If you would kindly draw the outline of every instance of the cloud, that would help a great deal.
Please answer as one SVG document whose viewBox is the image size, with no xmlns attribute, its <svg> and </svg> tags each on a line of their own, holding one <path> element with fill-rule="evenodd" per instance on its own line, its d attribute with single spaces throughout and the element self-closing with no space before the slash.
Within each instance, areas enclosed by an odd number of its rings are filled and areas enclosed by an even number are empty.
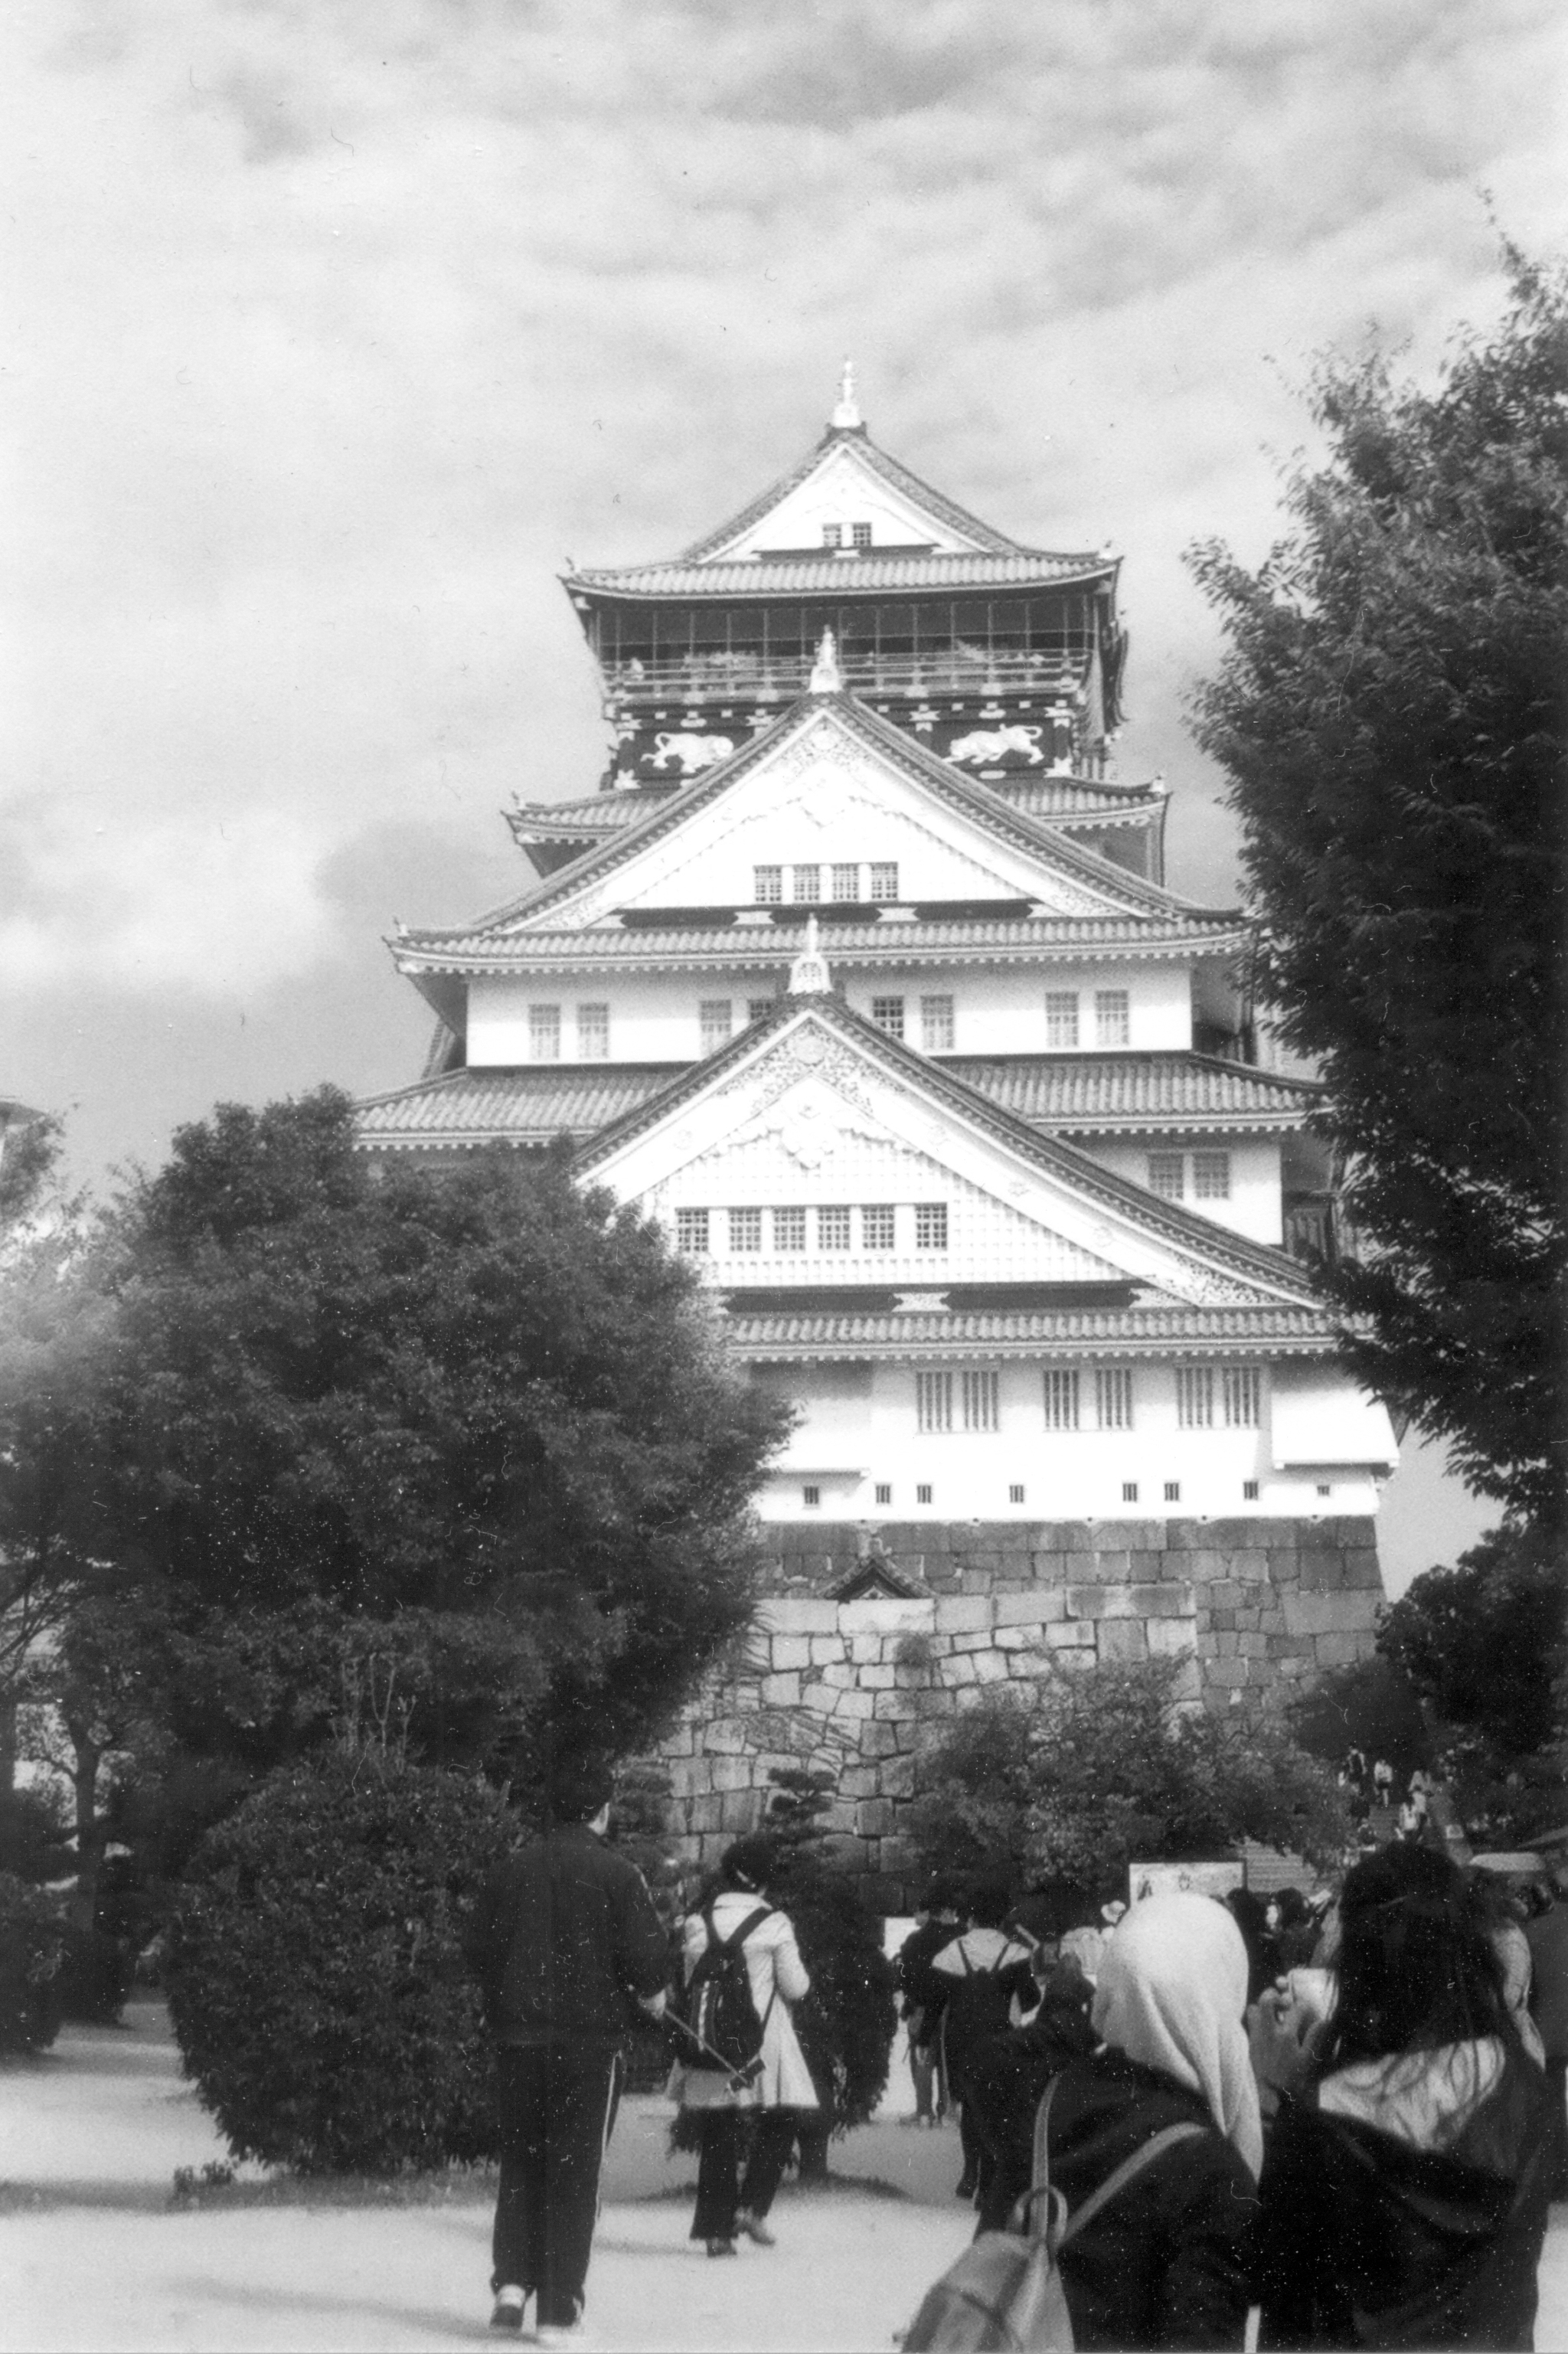
<svg viewBox="0 0 1568 2354">
<path fill-rule="evenodd" d="M 1539 0 L 19 0 L 4 90 L 9 204 L 28 262 L 12 317 L 6 430 L 26 454 L 5 626 L 17 663 L 1 800 L 11 853 L 0 954 L 14 1011 L 77 986 L 214 1006 L 319 981 L 319 1044 L 362 1034 L 381 953 L 341 875 L 431 828 L 504 859 L 503 802 L 591 790 L 605 746 L 590 668 L 556 575 L 570 558 L 612 562 L 669 553 L 739 505 L 815 437 L 844 350 L 854 350 L 877 435 L 931 479 L 1025 539 L 1123 547 L 1134 648 L 1127 766 L 1172 775 L 1175 869 L 1195 889 L 1226 887 L 1229 834 L 1181 726 L 1181 692 L 1214 644 L 1179 551 L 1214 530 L 1255 555 L 1276 526 L 1271 458 L 1306 431 L 1297 390 L 1315 348 L 1375 329 L 1427 366 L 1450 326 L 1496 305 L 1496 252 L 1478 189 L 1525 244 L 1549 245 L 1562 220 L 1546 91 L 1562 68 L 1557 9 Z"/>
</svg>

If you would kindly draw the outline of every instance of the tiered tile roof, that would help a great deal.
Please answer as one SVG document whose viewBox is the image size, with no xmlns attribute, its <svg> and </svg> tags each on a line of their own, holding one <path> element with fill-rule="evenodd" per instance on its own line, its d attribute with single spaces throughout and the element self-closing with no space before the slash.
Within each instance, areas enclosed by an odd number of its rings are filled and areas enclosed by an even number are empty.
<svg viewBox="0 0 1568 2354">
<path fill-rule="evenodd" d="M 759 1362 L 805 1361 L 816 1356 L 840 1357 L 862 1349 L 894 1361 L 988 1359 L 1057 1353 L 1107 1360 L 1164 1355 L 1320 1355 L 1334 1344 L 1331 1320 L 1324 1311 L 1308 1306 L 1139 1306 L 1112 1310 L 798 1311 L 732 1315 L 726 1327 L 727 1343 L 742 1357 Z"/>
</svg>

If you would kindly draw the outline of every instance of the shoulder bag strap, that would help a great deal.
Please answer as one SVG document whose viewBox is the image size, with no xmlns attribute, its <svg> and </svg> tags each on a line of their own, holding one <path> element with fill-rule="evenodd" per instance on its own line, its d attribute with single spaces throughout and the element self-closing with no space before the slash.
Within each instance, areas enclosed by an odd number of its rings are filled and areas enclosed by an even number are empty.
<svg viewBox="0 0 1568 2354">
<path fill-rule="evenodd" d="M 1158 2133 L 1120 2165 L 1066 2221 L 1055 2242 L 1058 2251 L 1139 2176 L 1170 2149 L 1190 2139 L 1202 2137 L 1206 2129 L 1195 2123 L 1176 2124 Z"/>
<path fill-rule="evenodd" d="M 743 1946 L 746 1939 L 759 1924 L 771 1914 L 773 1908 L 767 1904 L 762 1904 L 747 1914 L 724 1942 L 729 1948 L 737 1949 Z"/>
</svg>

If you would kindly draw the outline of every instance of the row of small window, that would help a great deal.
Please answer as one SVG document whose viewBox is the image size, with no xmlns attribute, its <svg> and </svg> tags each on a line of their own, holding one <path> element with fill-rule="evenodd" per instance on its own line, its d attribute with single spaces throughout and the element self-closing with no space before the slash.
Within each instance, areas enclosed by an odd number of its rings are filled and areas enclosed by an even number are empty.
<svg viewBox="0 0 1568 2354">
<path fill-rule="evenodd" d="M 1150 1153 L 1147 1163 L 1147 1182 L 1150 1191 L 1166 1199 L 1227 1200 L 1231 1193 L 1230 1153 L 1221 1150 L 1199 1150 L 1188 1155 L 1177 1150 Z"/>
<path fill-rule="evenodd" d="M 530 1058 L 539 1061 L 561 1060 L 566 1039 L 567 1010 L 558 1003 L 538 1003 L 527 1007 Z M 609 1004 L 588 1002 L 571 1008 L 576 1060 L 608 1059 L 609 1053 Z M 955 1000 L 950 993 L 923 995 L 917 1000 L 920 1045 L 930 1054 L 955 1049 Z M 1096 991 L 1094 1001 L 1095 1043 L 1101 1047 L 1126 1046 L 1129 1038 L 1129 997 L 1124 989 Z M 736 1002 L 727 999 L 699 1001 L 699 1045 L 704 1055 L 716 1051 L 735 1035 Z M 1047 1046 L 1076 1047 L 1080 1039 L 1077 993 L 1065 992 L 1046 995 Z M 1225 1198 L 1229 1191 L 1227 1155 L 1193 1154 L 1192 1193 L 1195 1198 Z M 1185 1190 L 1184 1156 L 1177 1152 L 1150 1156 L 1150 1186 L 1168 1198 L 1182 1199 Z M 909 1027 L 908 1002 L 903 995 L 877 995 L 870 1002 L 873 1023 L 891 1037 L 905 1040 Z M 759 1021 L 777 1002 L 772 996 L 746 1000 L 747 1023 Z"/>
<path fill-rule="evenodd" d="M 786 899 L 786 877 L 789 883 L 788 897 L 794 904 L 855 903 L 866 898 L 874 903 L 894 903 L 899 899 L 899 871 L 897 862 L 850 862 L 831 864 L 761 864 L 753 867 L 753 900 L 758 905 L 781 905 Z"/>
<path fill-rule="evenodd" d="M 1130 1041 L 1130 1002 L 1128 990 L 1109 989 L 1093 992 L 1094 1044 L 1102 1048 L 1126 1047 Z M 1075 1049 L 1081 1044 L 1080 997 L 1076 991 L 1045 994 L 1047 1049 Z M 948 995 L 920 997 L 919 1013 L 922 1048 L 929 1053 L 953 1049 L 954 1044 L 954 999 Z M 907 1027 L 906 1001 L 903 996 L 874 996 L 871 1010 L 873 1023 L 893 1037 L 906 1039 Z"/>
<path fill-rule="evenodd" d="M 1261 1421 L 1262 1375 L 1260 1367 L 1199 1365 L 1176 1369 L 1177 1425 L 1183 1428 L 1257 1428 Z M 1046 1370 L 1044 1374 L 1044 1426 L 1051 1431 L 1075 1431 L 1086 1426 L 1124 1431 L 1134 1426 L 1134 1375 L 1128 1368 L 1100 1368 L 1092 1374 L 1093 1422 L 1086 1425 L 1083 1412 L 1089 1400 L 1088 1385 L 1078 1370 Z M 1000 1376 L 996 1372 L 923 1373 L 916 1376 L 916 1427 L 921 1434 L 1000 1430 Z"/>
<path fill-rule="evenodd" d="M 815 1249 L 821 1254 L 846 1254 L 854 1247 L 853 1221 L 859 1220 L 859 1248 L 867 1253 L 891 1253 L 899 1246 L 900 1211 L 913 1211 L 913 1248 L 925 1252 L 944 1252 L 948 1245 L 948 1211 L 946 1204 L 842 1205 L 733 1208 L 724 1213 L 705 1208 L 676 1210 L 676 1250 L 685 1256 L 707 1256 L 716 1247 L 719 1218 L 728 1219 L 725 1232 L 729 1256 L 758 1255 L 764 1250 L 764 1217 L 769 1221 L 768 1238 L 774 1255 L 797 1255 L 808 1249 L 808 1218 L 814 1220 Z"/>
<path fill-rule="evenodd" d="M 826 548 L 853 547 L 856 549 L 869 549 L 873 544 L 873 526 L 869 521 L 854 521 L 848 523 L 824 523 L 821 526 L 821 544 Z"/>
<path fill-rule="evenodd" d="M 801 1488 L 802 1504 L 808 1508 L 820 1507 L 822 1497 L 819 1484 L 806 1484 Z M 892 1506 L 895 1498 L 892 1483 L 876 1483 L 874 1497 L 878 1506 Z M 1121 1485 L 1121 1500 L 1124 1504 L 1137 1504 L 1140 1498 L 1140 1483 L 1128 1480 Z M 915 1499 L 917 1505 L 931 1505 L 934 1500 L 934 1483 L 916 1483 Z M 1181 1500 L 1181 1482 L 1174 1480 L 1163 1482 L 1163 1502 L 1179 1503 Z M 1242 1482 L 1243 1501 L 1258 1501 L 1261 1483 L 1254 1478 Z M 1018 1506 L 1026 1503 L 1026 1487 L 1022 1482 L 1009 1485 L 1008 1499 L 1010 1505 Z M 1316 1492 L 1319 1500 L 1332 1497 L 1332 1484 L 1317 1484 Z"/>
<path fill-rule="evenodd" d="M 607 1059 L 609 1053 L 609 1008 L 607 1002 L 578 1003 L 575 1009 L 574 1043 L 577 1060 Z M 532 1059 L 542 1061 L 561 1060 L 564 1033 L 564 1009 L 559 1003 L 532 1004 L 528 1007 L 529 1050 Z"/>
</svg>

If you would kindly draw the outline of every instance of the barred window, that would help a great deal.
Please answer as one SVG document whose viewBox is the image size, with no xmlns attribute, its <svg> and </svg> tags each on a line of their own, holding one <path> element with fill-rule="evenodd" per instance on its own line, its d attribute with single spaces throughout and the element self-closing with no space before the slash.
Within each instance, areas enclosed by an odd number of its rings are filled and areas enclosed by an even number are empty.
<svg viewBox="0 0 1568 2354">
<path fill-rule="evenodd" d="M 875 1502 L 879 1505 L 891 1505 L 893 1499 L 893 1490 L 890 1483 L 877 1483 L 874 1491 Z"/>
<path fill-rule="evenodd" d="M 836 549 L 842 545 L 842 526 L 838 524 L 824 524 L 821 527 L 821 542 L 824 548 Z"/>
<path fill-rule="evenodd" d="M 1025 1500 L 1025 1487 L 1022 1484 L 1010 1484 L 1009 1494 L 1010 1505 L 1022 1505 Z"/>
<path fill-rule="evenodd" d="M 895 1206 L 890 1204 L 864 1205 L 861 1211 L 863 1248 L 869 1252 L 891 1252 L 895 1247 Z"/>
<path fill-rule="evenodd" d="M 774 1209 L 772 1215 L 773 1247 L 776 1253 L 789 1254 L 804 1252 L 806 1246 L 806 1213 L 804 1207 L 783 1207 Z"/>
<path fill-rule="evenodd" d="M 607 1058 L 609 1051 L 609 1008 L 608 1003 L 582 1003 L 577 1007 L 577 1038 L 578 1057 L 583 1060 Z"/>
<path fill-rule="evenodd" d="M 1180 1502 L 1181 1491 L 1180 1481 L 1168 1481 L 1164 1483 L 1163 1493 L 1164 1500 L 1169 1503 Z"/>
<path fill-rule="evenodd" d="M 1097 1370 L 1095 1376 L 1097 1426 L 1103 1429 L 1125 1429 L 1133 1426 L 1133 1374 L 1130 1368 L 1104 1368 Z"/>
<path fill-rule="evenodd" d="M 1079 1425 L 1079 1378 L 1076 1370 L 1046 1370 L 1044 1375 L 1045 1428 L 1053 1430 L 1075 1430 Z"/>
<path fill-rule="evenodd" d="M 802 1487 L 802 1503 L 805 1508 L 814 1508 L 821 1506 L 821 1485 L 808 1484 Z"/>
<path fill-rule="evenodd" d="M 948 1215 L 947 1204 L 917 1204 L 916 1207 L 916 1246 L 917 1250 L 945 1251 L 948 1247 Z"/>
<path fill-rule="evenodd" d="M 873 862 L 870 866 L 870 896 L 873 902 L 895 902 L 899 898 L 898 880 L 899 869 L 896 862 Z"/>
<path fill-rule="evenodd" d="M 821 867 L 813 864 L 795 866 L 792 870 L 792 898 L 797 903 L 815 903 L 821 900 Z"/>
<path fill-rule="evenodd" d="M 699 1010 L 700 1049 L 704 1055 L 715 1052 L 730 1040 L 733 1025 L 733 1007 L 730 1000 L 701 1001 Z"/>
<path fill-rule="evenodd" d="M 1135 1481 L 1122 1482 L 1121 1496 L 1124 1503 L 1135 1503 L 1139 1500 L 1139 1483 Z"/>
<path fill-rule="evenodd" d="M 818 1248 L 824 1253 L 848 1252 L 851 1246 L 850 1211 L 847 1206 L 821 1207 L 817 1212 Z"/>
<path fill-rule="evenodd" d="M 764 864 L 754 867 L 754 901 L 758 904 L 778 904 L 783 900 L 783 871 L 780 865 Z"/>
<path fill-rule="evenodd" d="M 1129 1042 L 1129 993 L 1123 989 L 1096 991 L 1095 1001 L 1097 1044 L 1102 1047 L 1126 1046 Z"/>
<path fill-rule="evenodd" d="M 995 1432 L 999 1427 L 999 1375 L 994 1372 L 965 1373 L 961 1375 L 963 1424 L 967 1431 Z"/>
<path fill-rule="evenodd" d="M 1150 1190 L 1164 1198 L 1177 1200 L 1183 1198 L 1184 1185 L 1184 1156 L 1179 1152 L 1150 1153 L 1147 1162 L 1147 1180 Z"/>
<path fill-rule="evenodd" d="M 747 1000 L 747 1023 L 753 1024 L 766 1018 L 771 1012 L 777 1001 L 774 997 Z"/>
<path fill-rule="evenodd" d="M 1244 1500 L 1258 1500 L 1261 1484 L 1255 1479 L 1243 1481 L 1243 1493 Z"/>
<path fill-rule="evenodd" d="M 1213 1426 L 1213 1373 L 1209 1366 L 1178 1367 L 1176 1384 L 1179 1426 L 1190 1428 L 1206 1428 Z"/>
<path fill-rule="evenodd" d="M 1196 1151 L 1192 1157 L 1193 1196 L 1197 1199 L 1229 1199 L 1231 1190 L 1230 1154 L 1226 1151 Z"/>
<path fill-rule="evenodd" d="M 895 1038 L 902 1040 L 905 1034 L 905 1001 L 902 997 L 878 996 L 872 999 L 872 1019 L 874 1025 Z"/>
<path fill-rule="evenodd" d="M 557 1004 L 534 1004 L 528 1008 L 530 1052 L 533 1060 L 559 1060 L 561 1042 L 561 1007 Z"/>
<path fill-rule="evenodd" d="M 1048 992 L 1045 997 L 1046 1044 L 1049 1049 L 1075 1049 L 1079 1044 L 1079 1000 L 1076 992 Z"/>
<path fill-rule="evenodd" d="M 753 1254 L 760 1252 L 762 1246 L 762 1213 L 760 1208 L 736 1208 L 728 1212 L 729 1247 L 732 1254 Z"/>
<path fill-rule="evenodd" d="M 952 1413 L 953 1381 L 950 1373 L 922 1373 L 916 1375 L 916 1416 L 917 1429 L 922 1433 L 949 1432 L 953 1428 Z"/>
<path fill-rule="evenodd" d="M 951 1050 L 955 1044 L 954 1000 L 951 995 L 930 995 L 920 998 L 921 1040 L 923 1049 L 927 1053 Z"/>
<path fill-rule="evenodd" d="M 677 1209 L 676 1214 L 676 1246 L 679 1253 L 684 1255 L 707 1255 L 709 1248 L 709 1212 L 705 1209 Z"/>
<path fill-rule="evenodd" d="M 854 548 L 862 550 L 868 549 L 872 546 L 872 525 L 868 522 L 856 522 L 851 525 L 852 543 Z"/>
<path fill-rule="evenodd" d="M 916 1504 L 929 1506 L 933 1501 L 933 1489 L 930 1484 L 917 1483 L 916 1492 Z"/>
<path fill-rule="evenodd" d="M 1261 1421 L 1262 1380 L 1260 1368 L 1245 1366 L 1223 1368 L 1222 1381 L 1224 1416 L 1226 1427 L 1257 1428 Z"/>
<path fill-rule="evenodd" d="M 860 898 L 860 870 L 857 863 L 833 864 L 831 872 L 832 899 L 836 902 L 855 902 Z"/>
</svg>

